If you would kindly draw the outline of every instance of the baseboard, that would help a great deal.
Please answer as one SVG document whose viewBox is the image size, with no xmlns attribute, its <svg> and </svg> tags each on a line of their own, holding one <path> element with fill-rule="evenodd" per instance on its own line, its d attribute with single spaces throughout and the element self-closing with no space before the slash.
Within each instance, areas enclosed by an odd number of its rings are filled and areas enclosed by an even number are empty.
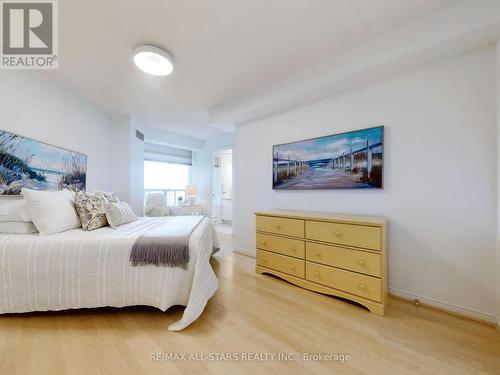
<svg viewBox="0 0 500 375">
<path fill-rule="evenodd" d="M 405 291 L 393 288 L 389 288 L 389 294 L 399 298 L 413 302 L 417 298 L 421 304 L 460 316 L 480 321 L 498 327 L 497 323 L 497 319 L 495 315 L 482 312 L 472 309 L 436 300 L 432 298 L 421 296 Z"/>
<path fill-rule="evenodd" d="M 440 301 L 435 299 L 414 294 L 413 293 L 398 289 L 389 287 L 389 294 L 395 297 L 403 299 L 412 302 L 417 298 L 421 304 L 427 306 L 463 317 L 479 321 L 496 327 L 500 333 L 500 323 L 495 315 L 482 312 L 472 309 Z M 240 248 L 234 248 L 234 252 L 239 253 L 253 258 L 257 257 L 255 252 Z"/>
<path fill-rule="evenodd" d="M 245 249 L 239 248 L 233 248 L 233 252 L 235 252 L 244 255 L 254 258 L 256 258 L 256 254 L 255 251 L 250 251 Z"/>
</svg>

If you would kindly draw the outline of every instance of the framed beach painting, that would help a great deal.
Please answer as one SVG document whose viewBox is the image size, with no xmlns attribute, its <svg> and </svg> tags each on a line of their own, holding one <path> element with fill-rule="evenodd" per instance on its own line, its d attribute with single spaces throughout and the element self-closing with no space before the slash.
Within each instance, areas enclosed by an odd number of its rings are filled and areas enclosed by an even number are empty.
<svg viewBox="0 0 500 375">
<path fill-rule="evenodd" d="M 384 139 L 384 126 L 365 129 L 273 146 L 273 189 L 286 190 L 336 189 L 381 189 L 383 185 L 383 161 Z"/>
<path fill-rule="evenodd" d="M 26 188 L 38 190 L 57 190 L 68 189 L 74 191 L 86 189 L 87 155 L 64 149 L 15 134 L 0 130 L 0 195 L 19 195 L 22 188 Z"/>
</svg>

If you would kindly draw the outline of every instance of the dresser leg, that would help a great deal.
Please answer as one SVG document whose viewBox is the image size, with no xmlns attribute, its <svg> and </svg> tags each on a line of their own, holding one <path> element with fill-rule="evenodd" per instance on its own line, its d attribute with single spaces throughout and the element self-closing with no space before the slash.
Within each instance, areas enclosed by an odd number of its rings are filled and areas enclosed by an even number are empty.
<svg viewBox="0 0 500 375">
<path fill-rule="evenodd" d="M 380 305 L 374 305 L 370 306 L 364 306 L 368 308 L 370 312 L 375 314 L 376 315 L 383 317 L 385 315 L 384 306 Z"/>
</svg>

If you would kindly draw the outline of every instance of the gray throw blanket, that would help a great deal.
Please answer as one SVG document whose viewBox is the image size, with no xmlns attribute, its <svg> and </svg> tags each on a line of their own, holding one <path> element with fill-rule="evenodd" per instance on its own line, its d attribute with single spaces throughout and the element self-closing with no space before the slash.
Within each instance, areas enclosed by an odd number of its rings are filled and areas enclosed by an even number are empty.
<svg viewBox="0 0 500 375">
<path fill-rule="evenodd" d="M 191 234 L 201 221 L 204 216 L 177 216 L 169 219 L 136 239 L 132 247 L 130 259 L 133 266 L 146 265 L 150 265 L 176 267 L 186 268 L 189 261 L 189 241 Z"/>
</svg>

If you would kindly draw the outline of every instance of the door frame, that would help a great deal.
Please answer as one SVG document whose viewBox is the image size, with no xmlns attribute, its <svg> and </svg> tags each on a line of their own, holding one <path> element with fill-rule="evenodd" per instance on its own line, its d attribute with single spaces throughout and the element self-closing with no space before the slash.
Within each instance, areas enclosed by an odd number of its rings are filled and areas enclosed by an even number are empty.
<svg viewBox="0 0 500 375">
<path fill-rule="evenodd" d="M 232 215 L 231 226 L 234 220 L 234 155 L 234 145 L 226 145 L 224 146 L 217 147 L 211 150 L 210 169 L 210 208 L 211 216 L 210 218 L 213 223 L 214 221 L 214 168 L 215 170 L 214 162 L 216 155 L 221 153 L 227 150 L 231 150 L 232 158 L 232 165 L 231 172 L 233 183 L 231 188 L 232 210 Z M 221 203 L 221 216 L 222 216 L 222 201 Z M 219 217 L 220 221 L 222 222 L 222 218 L 223 217 Z"/>
</svg>

